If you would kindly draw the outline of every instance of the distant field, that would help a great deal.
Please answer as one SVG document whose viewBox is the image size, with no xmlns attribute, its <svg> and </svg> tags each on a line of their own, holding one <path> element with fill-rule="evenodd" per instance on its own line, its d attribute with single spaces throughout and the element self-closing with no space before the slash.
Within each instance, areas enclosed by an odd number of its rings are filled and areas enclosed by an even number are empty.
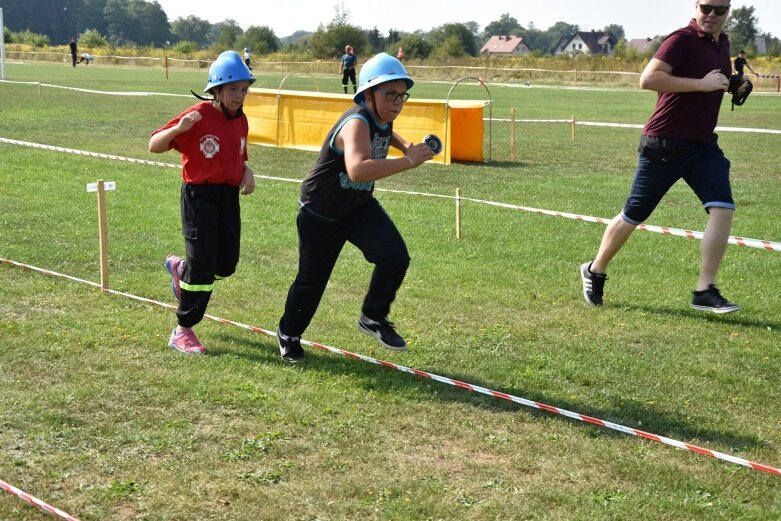
<svg viewBox="0 0 781 521">
<path fill-rule="evenodd" d="M 198 359 L 180 356 L 165 347 L 175 320 L 172 310 L 101 292 L 91 287 L 0 263 L 0 478 L 83 520 L 122 519 L 375 519 L 379 520 L 592 519 L 772 519 L 781 517 L 780 477 L 310 348 L 305 364 L 283 366 L 274 339 L 225 324 L 203 321 L 197 332 L 212 354 Z M 781 253 L 729 246 L 720 275 L 720 288 L 744 310 L 723 318 L 688 309 L 697 269 L 699 241 L 638 231 L 612 265 L 603 309 L 590 309 L 583 303 L 577 266 L 594 254 L 604 229 L 602 225 L 465 202 L 462 240 L 455 239 L 453 199 L 381 191 L 376 194 L 407 240 L 413 263 L 390 316 L 411 346 L 404 354 L 385 351 L 354 327 L 372 268 L 353 247 L 346 248 L 305 338 L 781 468 Z M 97 204 L 84 185 L 100 178 L 118 183 L 107 196 L 111 288 L 173 304 L 163 261 L 167 253 L 183 251 L 178 216 L 178 170 L 0 143 L 0 257 L 98 282 Z M 633 89 L 566 89 L 532 84 L 528 87 L 489 85 L 492 102 L 492 163 L 431 165 L 377 183 L 378 188 L 452 196 L 459 187 L 464 196 L 589 216 L 613 217 L 624 202 L 634 170 L 638 129 L 580 126 L 573 141 L 568 123 L 518 123 L 516 161 L 511 160 L 508 118 L 551 119 L 643 124 L 653 108 L 654 94 Z M 166 81 L 162 69 L 10 63 L 7 79 L 32 83 L 0 83 L 0 138 L 178 164 L 178 155 L 148 153 L 149 133 L 193 102 L 205 83 L 205 71 L 172 70 Z M 297 183 L 259 179 L 257 193 L 243 199 L 242 260 L 236 275 L 219 283 L 208 312 L 246 324 L 274 330 L 296 269 Z M 719 142 L 732 163 L 736 236 L 780 241 L 781 134 L 722 131 Z M 720 126 L 781 131 L 781 96 L 758 95 L 733 112 L 725 99 Z M 249 158 L 256 174 L 302 180 L 317 154 L 252 145 Z M 689 188 L 680 183 L 671 190 L 648 224 L 702 231 L 706 217 Z M 256 68 L 259 86 L 341 91 L 338 76 L 268 73 Z M 0 519 L 45 520 L 53 517 L 0 490 Z M 451 82 L 418 81 L 411 94 L 423 98 L 446 98 Z M 100 91 L 180 94 L 188 96 L 112 95 L 38 86 L 37 82 Z M 471 83 L 454 89 L 460 98 L 484 99 L 485 90 Z"/>
</svg>

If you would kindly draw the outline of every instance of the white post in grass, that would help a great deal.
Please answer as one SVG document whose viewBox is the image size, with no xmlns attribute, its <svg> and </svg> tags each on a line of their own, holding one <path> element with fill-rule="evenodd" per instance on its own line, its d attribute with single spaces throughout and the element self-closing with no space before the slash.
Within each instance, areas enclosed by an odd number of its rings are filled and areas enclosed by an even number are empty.
<svg viewBox="0 0 781 521">
<path fill-rule="evenodd" d="M 3 14 L 3 10 L 0 6 L 0 79 L 4 80 L 6 79 L 5 72 L 5 62 L 4 39 L 4 31 Z"/>
<path fill-rule="evenodd" d="M 516 128 L 515 109 L 514 106 L 511 110 L 511 116 L 510 139 L 510 160 L 515 162 L 516 158 Z"/>
<path fill-rule="evenodd" d="M 87 183 L 87 192 L 97 192 L 98 196 L 99 241 L 100 247 L 100 258 L 101 286 L 104 291 L 109 289 L 108 253 L 107 224 L 106 216 L 105 193 L 106 190 L 115 190 L 115 182 L 105 182 L 99 179 L 96 183 Z"/>
<path fill-rule="evenodd" d="M 456 188 L 456 195 L 455 199 L 456 211 L 456 238 L 460 240 L 461 238 L 461 192 L 460 188 Z"/>
</svg>

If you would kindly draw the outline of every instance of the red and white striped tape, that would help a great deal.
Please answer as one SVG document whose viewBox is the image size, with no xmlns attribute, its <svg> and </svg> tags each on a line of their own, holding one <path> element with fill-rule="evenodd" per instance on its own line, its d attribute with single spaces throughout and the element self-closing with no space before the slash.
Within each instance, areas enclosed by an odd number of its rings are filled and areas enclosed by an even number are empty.
<svg viewBox="0 0 781 521">
<path fill-rule="evenodd" d="M 54 507 L 22 490 L 0 479 L 0 488 L 25 501 L 34 506 L 36 506 L 47 512 L 55 515 L 67 521 L 79 521 L 78 519 L 59 509 Z"/>
<path fill-rule="evenodd" d="M 529 407 L 643 438 L 757 470 L 781 477 L 781 468 L 774 467 L 651 433 L 542 403 L 431 373 L 314 342 L 301 339 L 301 343 L 320 350 L 343 356 L 347 358 L 364 361 L 380 366 L 467 390 L 520 404 Z M 101 289 L 106 293 L 117 295 L 175 310 L 175 306 L 132 294 L 109 289 L 102 289 L 99 283 L 93 282 L 0 257 L 0 262 L 85 284 Z M 205 314 L 206 318 L 218 322 L 235 326 L 259 334 L 275 337 L 276 332 L 211 315 Z"/>
<path fill-rule="evenodd" d="M 106 159 L 170 168 L 181 168 L 181 166 L 174 164 L 99 153 L 16 140 L 0 137 L 0 143 L 10 144 Z M 460 197 L 460 200 L 500 207 L 577 220 L 602 224 L 608 224 L 610 219 L 568 213 L 479 199 Z M 781 251 L 781 242 L 733 236 L 729 236 L 728 243 L 739 246 L 761 249 L 768 251 Z M 703 232 L 687 230 L 655 225 L 642 224 L 637 227 L 645 231 L 660 233 L 667 235 L 691 238 L 700 240 L 705 236 Z M 376 191 L 449 199 L 455 199 L 454 196 L 411 191 L 407 191 L 377 188 Z M 271 176 L 256 175 L 255 177 L 262 179 L 300 183 L 303 181 Z"/>
</svg>

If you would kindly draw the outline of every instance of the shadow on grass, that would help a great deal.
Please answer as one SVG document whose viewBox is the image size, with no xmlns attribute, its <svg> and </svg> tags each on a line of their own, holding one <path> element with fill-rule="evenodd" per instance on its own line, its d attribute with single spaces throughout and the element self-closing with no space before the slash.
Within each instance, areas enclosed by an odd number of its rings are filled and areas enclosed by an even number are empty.
<svg viewBox="0 0 781 521">
<path fill-rule="evenodd" d="M 718 314 L 686 308 L 674 307 L 652 307 L 627 304 L 617 304 L 614 306 L 623 309 L 637 311 L 667 317 L 671 316 L 682 317 L 707 321 L 713 324 L 742 326 L 757 329 L 764 331 L 771 330 L 775 332 L 781 332 L 781 322 L 777 321 L 759 320 L 743 314 L 739 311 L 734 313 Z"/>
<path fill-rule="evenodd" d="M 494 167 L 498 169 L 521 168 L 529 167 L 529 164 L 523 161 L 499 160 L 492 159 L 491 161 L 487 161 L 477 163 L 457 160 L 452 161 L 453 164 L 468 166 L 474 166 L 477 164 L 488 167 Z"/>
<path fill-rule="evenodd" d="M 689 443 L 696 444 L 706 441 L 728 447 L 730 451 L 741 451 L 748 448 L 767 448 L 767 443 L 760 438 L 722 430 L 715 430 L 702 427 L 709 419 L 689 416 L 676 412 L 664 411 L 645 402 L 634 400 L 622 400 L 605 407 L 595 407 L 572 400 L 552 399 L 533 389 L 517 388 L 503 388 L 498 382 L 487 382 L 467 373 L 444 374 L 435 368 L 406 366 L 412 369 L 416 369 L 543 404 Z M 553 414 L 517 403 L 393 370 L 394 376 L 388 377 L 390 372 L 378 365 L 306 347 L 306 359 L 294 366 L 300 370 L 321 372 L 327 376 L 348 373 L 355 378 L 361 378 L 363 387 L 376 391 L 392 393 L 404 390 L 430 393 L 432 389 L 437 391 L 433 395 L 436 399 L 453 402 L 469 403 L 488 411 L 516 411 L 520 409 L 541 417 L 549 417 Z M 224 332 L 220 337 L 240 345 L 246 346 L 249 350 L 239 353 L 231 352 L 230 356 L 237 356 L 259 363 L 267 363 L 275 361 L 284 366 L 288 365 L 280 358 L 275 338 L 268 337 L 261 340 L 254 340 Z M 562 420 L 586 425 L 590 436 L 627 436 L 617 431 L 561 416 Z M 372 357 L 391 362 L 393 354 L 389 352 L 388 358 Z M 216 352 L 212 356 L 220 356 L 224 353 Z"/>
</svg>

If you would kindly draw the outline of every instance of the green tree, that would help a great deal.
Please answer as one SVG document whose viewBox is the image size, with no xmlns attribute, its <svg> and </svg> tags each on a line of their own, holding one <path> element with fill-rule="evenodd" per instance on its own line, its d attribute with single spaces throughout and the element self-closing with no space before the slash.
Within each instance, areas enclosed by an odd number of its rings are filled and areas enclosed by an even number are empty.
<svg viewBox="0 0 781 521">
<path fill-rule="evenodd" d="M 448 56 L 452 57 L 465 56 L 476 56 L 479 50 L 478 43 L 476 40 L 476 36 L 465 23 L 452 23 L 445 24 L 434 29 L 429 33 L 429 41 L 434 47 L 434 53 L 439 56 Z"/>
<path fill-rule="evenodd" d="M 266 26 L 259 27 L 255 26 L 251 26 L 247 30 L 238 40 L 238 47 L 242 48 L 246 47 L 252 50 L 252 52 L 260 55 L 280 51 L 280 42 L 272 29 Z"/>
<path fill-rule="evenodd" d="M 372 53 L 376 53 L 382 50 L 385 46 L 385 42 L 383 38 L 378 29 L 375 26 L 373 29 L 366 32 L 366 37 Z"/>
<path fill-rule="evenodd" d="M 222 20 L 223 21 L 213 25 L 210 36 L 210 43 L 215 46 L 221 49 L 230 49 L 235 47 L 239 47 L 237 44 L 238 39 L 245 33 L 235 20 L 229 19 Z"/>
<path fill-rule="evenodd" d="M 89 48 L 99 48 L 108 46 L 108 40 L 95 29 L 87 29 L 80 35 L 78 39 L 81 46 Z"/>
<path fill-rule="evenodd" d="M 485 28 L 483 32 L 483 39 L 486 40 L 495 35 L 509 35 L 514 34 L 514 31 L 521 30 L 523 29 L 516 18 L 512 17 L 508 12 L 501 15 L 500 19 L 489 23 Z"/>
<path fill-rule="evenodd" d="M 625 40 L 625 32 L 623 26 L 616 24 L 608 24 L 603 30 L 603 32 L 610 32 L 616 37 L 617 41 Z"/>
<path fill-rule="evenodd" d="M 434 48 L 419 34 L 406 35 L 397 42 L 389 43 L 389 47 L 387 49 L 388 54 L 395 56 L 395 54 L 400 46 L 404 49 L 406 60 L 416 59 L 420 60 L 428 58 Z"/>
<path fill-rule="evenodd" d="M 108 35 L 108 25 L 105 18 L 104 13 L 107 4 L 107 0 L 84 0 L 79 15 L 79 21 L 82 28 L 89 28 L 93 29 L 102 35 Z"/>
<path fill-rule="evenodd" d="M 737 50 L 743 48 L 748 50 L 755 51 L 755 46 L 754 42 L 758 32 L 756 28 L 757 23 L 757 19 L 754 15 L 754 7 L 742 7 L 733 9 L 724 26 L 724 31 L 728 34 L 731 44 L 732 49 Z"/>
<path fill-rule="evenodd" d="M 175 40 L 179 41 L 184 40 L 198 43 L 199 47 L 204 48 L 208 46 L 208 39 L 211 29 L 211 23 L 205 20 L 192 15 L 185 18 L 178 18 L 171 24 L 171 32 Z"/>
<path fill-rule="evenodd" d="M 351 45 L 355 50 L 356 54 L 360 54 L 366 49 L 368 49 L 368 42 L 364 31 L 359 27 L 347 24 L 335 24 L 333 22 L 326 27 L 321 24 L 310 39 L 310 45 L 314 57 L 320 59 L 335 59 L 344 54 L 344 46 Z"/>
</svg>

